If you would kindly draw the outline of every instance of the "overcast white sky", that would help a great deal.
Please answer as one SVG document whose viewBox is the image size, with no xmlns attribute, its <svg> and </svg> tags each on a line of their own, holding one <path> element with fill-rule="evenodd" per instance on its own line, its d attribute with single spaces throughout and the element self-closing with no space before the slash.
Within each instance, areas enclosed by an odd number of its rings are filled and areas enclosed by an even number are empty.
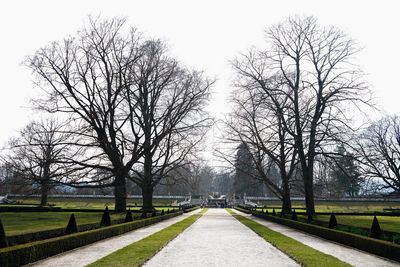
<svg viewBox="0 0 400 267">
<path fill-rule="evenodd" d="M 254 45 L 262 46 L 264 39 L 264 30 L 274 24 L 282 21 L 291 15 L 314 15 L 322 25 L 335 25 L 342 29 L 359 42 L 364 49 L 359 55 L 359 63 L 367 74 L 372 90 L 383 108 L 390 114 L 400 114 L 400 87 L 397 80 L 399 76 L 400 50 L 400 1 L 348 1 L 264 1 L 205 0 L 197 1 L 180 0 L 138 1 L 129 1 L 71 0 L 67 1 L 41 0 L 1 1 L 0 8 L 0 146 L 36 115 L 29 109 L 29 99 L 39 91 L 33 87 L 31 72 L 20 64 L 24 57 L 52 41 L 61 39 L 69 34 L 73 34 L 85 25 L 88 15 L 108 17 L 128 17 L 128 24 L 136 27 L 147 36 L 157 37 L 167 41 L 173 55 L 186 65 L 206 71 L 209 76 L 217 78 L 210 108 L 213 115 L 220 119 L 228 111 L 227 98 L 231 89 L 230 80 L 232 76 L 229 60 Z"/>
</svg>

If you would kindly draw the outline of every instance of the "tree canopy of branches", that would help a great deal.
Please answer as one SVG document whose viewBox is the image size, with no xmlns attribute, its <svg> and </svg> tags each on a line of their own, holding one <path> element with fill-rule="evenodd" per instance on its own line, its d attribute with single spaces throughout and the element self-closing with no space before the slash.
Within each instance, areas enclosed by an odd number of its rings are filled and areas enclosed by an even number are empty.
<svg viewBox="0 0 400 267">
<path fill-rule="evenodd" d="M 389 116 L 371 124 L 357 139 L 356 151 L 360 154 L 360 160 L 363 174 L 368 178 L 379 179 L 384 182 L 381 185 L 381 189 L 389 190 L 395 194 L 400 196 L 400 118 L 397 116 Z"/>
<path fill-rule="evenodd" d="M 323 147 L 335 140 L 340 139 L 340 135 L 345 132 L 351 130 L 349 122 L 351 118 L 347 117 L 346 110 L 364 102 L 366 86 L 362 80 L 362 72 L 352 62 L 353 57 L 358 51 L 354 41 L 341 31 L 333 27 L 321 27 L 313 17 L 293 17 L 266 30 L 267 48 L 261 50 L 253 49 L 248 55 L 244 55 L 244 61 L 234 61 L 234 65 L 239 75 L 246 78 L 246 88 L 261 88 L 263 103 L 272 103 L 271 108 L 263 104 L 276 118 L 277 124 L 282 126 L 285 135 L 284 140 L 288 140 L 289 147 L 284 141 L 283 148 L 288 150 L 294 144 L 293 151 L 297 156 L 303 179 L 307 212 L 311 214 L 315 212 L 313 187 L 314 177 L 314 164 L 316 155 L 323 153 Z M 278 136 L 280 131 L 275 131 Z"/>
<path fill-rule="evenodd" d="M 72 168 L 68 164 L 62 163 L 65 158 L 69 156 L 70 140 L 70 134 L 63 132 L 63 125 L 52 119 L 48 119 L 40 122 L 32 122 L 20 131 L 20 136 L 10 141 L 10 148 L 11 152 L 6 159 L 7 165 L 24 178 L 24 182 L 31 185 L 34 188 L 38 188 L 41 195 L 41 205 L 47 205 L 48 195 L 49 190 L 63 180 L 67 180 L 69 175 L 71 175 Z"/>
<path fill-rule="evenodd" d="M 162 41 L 145 39 L 132 28 L 124 35 L 123 26 L 125 21 L 121 19 L 91 20 L 89 27 L 80 31 L 76 37 L 69 37 L 61 42 L 54 42 L 48 46 L 39 50 L 27 60 L 27 64 L 38 77 L 38 83 L 46 93 L 42 101 L 37 102 L 39 107 L 51 112 L 64 113 L 76 127 L 72 133 L 79 137 L 75 145 L 79 156 L 69 160 L 73 163 L 88 169 L 101 170 L 104 175 L 100 178 L 93 177 L 89 180 L 74 182 L 74 186 L 114 186 L 115 202 L 115 211 L 122 211 L 126 210 L 126 179 L 130 178 L 141 187 L 146 201 L 160 178 L 170 166 L 182 160 L 198 139 L 188 137 L 189 132 L 202 129 L 208 120 L 201 117 L 203 107 L 208 96 L 208 90 L 212 82 L 204 78 L 200 72 L 190 71 L 180 66 L 177 61 L 167 56 Z M 178 153 L 177 146 L 182 143 Z M 150 201 L 145 207 L 152 206 Z M 185 142 L 189 145 L 183 148 Z"/>
</svg>

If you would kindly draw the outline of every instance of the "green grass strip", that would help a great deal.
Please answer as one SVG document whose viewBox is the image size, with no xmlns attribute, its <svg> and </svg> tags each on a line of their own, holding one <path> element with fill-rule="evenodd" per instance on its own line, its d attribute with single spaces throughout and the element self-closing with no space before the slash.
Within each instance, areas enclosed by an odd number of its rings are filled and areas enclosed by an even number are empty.
<svg viewBox="0 0 400 267">
<path fill-rule="evenodd" d="M 173 239 L 191 225 L 205 213 L 208 209 L 203 209 L 202 211 L 189 217 L 166 228 L 147 237 L 121 249 L 89 265 L 91 267 L 111 266 L 116 267 L 121 266 L 141 266 L 152 257 Z"/>
<path fill-rule="evenodd" d="M 231 210 L 227 209 L 230 214 L 243 224 L 248 227 L 264 239 L 296 261 L 302 266 L 318 267 L 323 266 L 328 266 L 332 267 L 341 266 L 352 266 L 330 255 L 323 253 L 308 246 L 300 242 L 282 234 L 278 232 L 272 230 L 267 227 L 260 224 L 250 219 L 243 216 L 237 214 Z"/>
</svg>

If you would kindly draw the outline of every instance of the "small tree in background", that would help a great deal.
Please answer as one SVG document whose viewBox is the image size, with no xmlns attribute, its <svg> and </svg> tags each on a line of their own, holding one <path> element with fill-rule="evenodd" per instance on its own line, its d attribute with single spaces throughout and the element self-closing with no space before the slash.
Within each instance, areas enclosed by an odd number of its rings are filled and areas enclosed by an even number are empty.
<svg viewBox="0 0 400 267">
<path fill-rule="evenodd" d="M 6 237 L 5 232 L 1 219 L 0 220 L 0 248 L 3 248 L 8 246 L 8 242 Z"/>
<path fill-rule="evenodd" d="M 109 210 L 107 205 L 101 219 L 100 226 L 111 226 L 111 220 Z"/>
<path fill-rule="evenodd" d="M 370 232 L 369 236 L 373 238 L 380 238 L 382 234 L 382 229 L 381 231 L 380 225 L 378 221 L 376 216 L 374 216 L 374 217 L 370 231 Z"/>
<path fill-rule="evenodd" d="M 71 214 L 68 224 L 65 231 L 65 235 L 71 234 L 73 233 L 77 233 L 78 231 L 78 229 L 76 221 L 74 214 Z"/>
</svg>

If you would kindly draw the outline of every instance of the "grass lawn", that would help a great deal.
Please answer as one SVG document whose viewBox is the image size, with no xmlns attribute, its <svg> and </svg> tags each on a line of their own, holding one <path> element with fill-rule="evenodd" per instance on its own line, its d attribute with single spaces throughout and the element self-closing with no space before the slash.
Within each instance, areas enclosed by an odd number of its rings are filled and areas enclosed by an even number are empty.
<svg viewBox="0 0 400 267">
<path fill-rule="evenodd" d="M 34 232 L 53 229 L 66 227 L 71 213 L 65 212 L 0 212 L 0 218 L 5 228 L 6 235 L 16 235 L 25 233 Z M 77 212 L 73 214 L 75 214 L 76 220 L 78 225 L 83 224 L 100 222 L 102 216 L 102 212 Z M 120 214 L 111 214 L 111 219 L 116 219 L 125 218 L 125 212 Z"/>
<path fill-rule="evenodd" d="M 132 244 L 113 253 L 89 265 L 91 267 L 111 266 L 115 267 L 124 266 L 141 266 L 152 257 L 169 242 L 191 225 L 207 211 L 207 209 L 203 209 L 200 213 L 191 216 L 166 228 Z"/>
<path fill-rule="evenodd" d="M 396 209 L 400 209 L 400 202 L 371 202 L 365 201 L 361 202 L 318 202 L 317 200 L 316 205 L 316 212 L 372 212 L 377 211 L 382 212 L 386 208 Z M 263 201 L 258 204 L 264 205 L 268 207 L 281 207 L 281 202 L 277 201 Z M 293 208 L 305 208 L 304 202 L 300 201 L 293 201 L 292 204 Z M 280 208 L 277 208 L 276 211 L 280 211 Z M 268 208 L 269 211 L 272 211 L 272 208 L 270 209 Z"/>
<path fill-rule="evenodd" d="M 338 266 L 352 266 L 330 255 L 328 255 L 305 245 L 302 243 L 284 235 L 274 231 L 256 222 L 245 217 L 239 215 L 232 211 L 233 210 L 228 209 L 228 212 L 234 216 L 235 218 L 248 227 L 268 242 L 292 258 L 302 266 L 318 267 L 323 266 L 335 267 Z"/>
</svg>

